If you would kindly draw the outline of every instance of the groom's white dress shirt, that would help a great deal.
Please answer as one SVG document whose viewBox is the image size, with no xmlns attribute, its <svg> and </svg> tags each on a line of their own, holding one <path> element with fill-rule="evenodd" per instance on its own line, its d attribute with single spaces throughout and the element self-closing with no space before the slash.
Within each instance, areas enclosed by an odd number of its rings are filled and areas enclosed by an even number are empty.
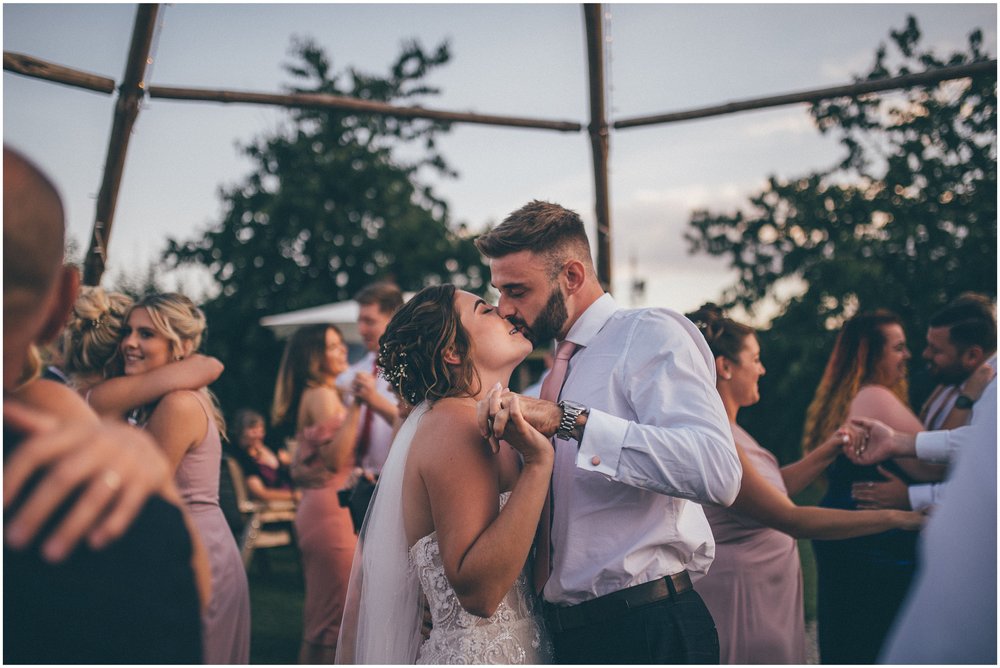
<svg viewBox="0 0 1000 668">
<path fill-rule="evenodd" d="M 707 572 L 716 552 L 713 535 L 699 502 L 730 506 L 739 491 L 742 473 L 727 416 L 715 385 L 715 360 L 699 330 L 679 313 L 665 309 L 621 310 L 607 293 L 585 310 L 565 338 L 581 346 L 571 360 L 561 397 L 591 408 L 581 442 L 558 440 L 553 482 L 553 571 L 544 589 L 545 600 L 568 606 L 687 569 L 694 581 Z"/>
</svg>

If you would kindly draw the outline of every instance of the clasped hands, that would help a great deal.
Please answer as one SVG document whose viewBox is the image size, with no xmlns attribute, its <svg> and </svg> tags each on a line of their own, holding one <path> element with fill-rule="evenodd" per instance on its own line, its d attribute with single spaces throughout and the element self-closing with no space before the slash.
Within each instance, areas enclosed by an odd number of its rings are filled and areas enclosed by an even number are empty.
<svg viewBox="0 0 1000 668">
<path fill-rule="evenodd" d="M 547 459 L 554 455 L 551 440 L 559 424 L 561 410 L 558 405 L 552 402 L 520 395 L 513 392 L 497 383 L 477 404 L 477 421 L 481 435 L 490 443 L 494 453 L 499 452 L 500 440 L 504 440 L 521 453 L 527 463 L 543 458 Z"/>
<path fill-rule="evenodd" d="M 79 496 L 42 544 L 42 555 L 51 562 L 62 561 L 83 538 L 94 549 L 102 548 L 123 534 L 151 494 L 159 493 L 179 506 L 181 501 L 172 483 L 168 464 L 161 450 L 147 434 L 121 422 L 109 420 L 91 423 L 63 421 L 13 400 L 4 400 L 4 425 L 24 435 L 24 440 L 3 464 L 3 501 L 5 512 L 5 543 L 15 549 L 28 547 L 60 506 L 78 490 Z M 23 500 L 10 517 L 7 512 L 23 496 Z M 37 485 L 27 487 L 37 475 Z"/>
</svg>

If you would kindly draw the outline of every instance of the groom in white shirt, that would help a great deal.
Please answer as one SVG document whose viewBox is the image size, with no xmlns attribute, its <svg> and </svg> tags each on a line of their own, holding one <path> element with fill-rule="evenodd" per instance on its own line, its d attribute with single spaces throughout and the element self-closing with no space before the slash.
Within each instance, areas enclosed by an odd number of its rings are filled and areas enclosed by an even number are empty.
<svg viewBox="0 0 1000 668">
<path fill-rule="evenodd" d="M 714 540 L 700 503 L 730 506 L 738 493 L 742 473 L 724 408 L 715 387 L 715 360 L 697 329 L 679 313 L 666 309 L 622 310 L 598 282 L 583 222 L 576 213 L 554 204 L 534 200 L 475 241 L 478 248 L 490 261 L 492 285 L 500 292 L 498 310 L 538 345 L 547 346 L 553 338 L 560 342 L 551 376 L 562 375 L 562 385 L 542 390 L 542 400 L 521 399 L 524 416 L 543 433 L 554 436 L 556 451 L 550 514 L 543 512 L 540 538 L 536 548 L 536 582 L 544 601 L 559 663 L 719 663 L 718 639 L 713 620 L 691 583 L 706 573 L 714 557 Z M 495 390 L 481 406 L 479 423 L 483 432 L 501 438 L 505 426 L 499 413 L 508 393 Z"/>
</svg>

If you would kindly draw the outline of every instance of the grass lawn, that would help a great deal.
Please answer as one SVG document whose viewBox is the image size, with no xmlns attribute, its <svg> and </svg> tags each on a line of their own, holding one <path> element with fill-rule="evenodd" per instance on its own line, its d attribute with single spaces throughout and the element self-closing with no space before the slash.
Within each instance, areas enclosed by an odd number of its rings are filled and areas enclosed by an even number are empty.
<svg viewBox="0 0 1000 668">
<path fill-rule="evenodd" d="M 304 589 L 298 551 L 289 546 L 256 551 L 248 574 L 251 603 L 251 639 L 250 662 L 254 664 L 296 664 L 302 632 L 302 612 Z"/>
</svg>

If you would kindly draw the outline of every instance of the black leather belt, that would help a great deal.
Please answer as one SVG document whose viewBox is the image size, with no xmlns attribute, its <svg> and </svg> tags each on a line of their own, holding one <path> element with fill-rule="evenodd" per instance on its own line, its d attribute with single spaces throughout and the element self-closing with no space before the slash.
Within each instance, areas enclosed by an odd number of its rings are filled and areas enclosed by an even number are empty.
<svg viewBox="0 0 1000 668">
<path fill-rule="evenodd" d="M 564 607 L 548 604 L 544 606 L 546 621 L 551 632 L 558 633 L 568 630 L 606 621 L 625 614 L 631 610 L 675 596 L 692 589 L 692 583 L 687 570 L 682 572 L 621 590 L 572 606 Z"/>
</svg>

